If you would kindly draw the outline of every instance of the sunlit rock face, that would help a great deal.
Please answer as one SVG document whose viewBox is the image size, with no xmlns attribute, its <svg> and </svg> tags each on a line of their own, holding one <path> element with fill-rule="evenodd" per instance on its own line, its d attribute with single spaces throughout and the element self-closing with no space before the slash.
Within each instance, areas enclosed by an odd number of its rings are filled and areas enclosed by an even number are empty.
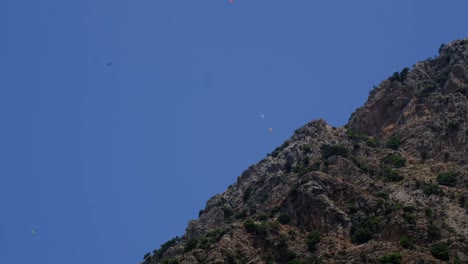
<svg viewBox="0 0 468 264">
<path fill-rule="evenodd" d="M 372 90 L 366 103 L 354 112 L 346 126 L 334 128 L 321 119 L 315 120 L 296 130 L 295 134 L 261 161 L 247 168 L 226 191 L 211 198 L 196 220 L 190 221 L 183 237 L 169 241 L 146 257 L 145 263 L 410 263 L 468 263 L 468 40 L 458 40 L 441 47 L 439 57 L 414 64 L 413 68 L 397 72 Z"/>
</svg>

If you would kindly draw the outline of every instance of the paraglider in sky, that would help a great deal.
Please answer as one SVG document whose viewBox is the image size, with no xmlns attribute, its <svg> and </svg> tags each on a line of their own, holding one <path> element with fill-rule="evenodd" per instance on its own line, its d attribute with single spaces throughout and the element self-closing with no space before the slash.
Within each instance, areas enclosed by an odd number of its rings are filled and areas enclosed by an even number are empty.
<svg viewBox="0 0 468 264">
<path fill-rule="evenodd" d="M 232 5 L 233 1 L 234 0 L 229 0 L 229 4 L 230 2 Z"/>
<path fill-rule="evenodd" d="M 273 129 L 272 128 L 268 128 L 269 132 L 272 133 Z"/>
<path fill-rule="evenodd" d="M 264 115 L 262 114 L 259 116 L 263 119 L 264 119 Z"/>
<path fill-rule="evenodd" d="M 32 235 L 37 235 L 37 230 L 33 230 L 31 231 Z"/>
</svg>

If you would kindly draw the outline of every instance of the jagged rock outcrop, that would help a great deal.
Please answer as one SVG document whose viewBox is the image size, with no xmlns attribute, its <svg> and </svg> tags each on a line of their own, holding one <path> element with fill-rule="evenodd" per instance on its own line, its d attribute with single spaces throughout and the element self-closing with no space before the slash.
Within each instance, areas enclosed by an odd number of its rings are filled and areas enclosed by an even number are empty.
<svg viewBox="0 0 468 264">
<path fill-rule="evenodd" d="M 250 166 L 224 193 L 216 195 L 209 200 L 197 219 L 190 222 L 183 237 L 169 241 L 151 254 L 147 254 L 144 263 L 148 264 L 161 263 L 445 263 L 468 263 L 468 55 L 468 40 L 460 40 L 441 46 L 439 57 L 417 63 L 411 70 L 406 68 L 384 81 L 372 90 L 366 103 L 354 112 L 346 126 L 335 129 L 320 118 L 298 129 L 292 137 L 257 164 Z"/>
</svg>

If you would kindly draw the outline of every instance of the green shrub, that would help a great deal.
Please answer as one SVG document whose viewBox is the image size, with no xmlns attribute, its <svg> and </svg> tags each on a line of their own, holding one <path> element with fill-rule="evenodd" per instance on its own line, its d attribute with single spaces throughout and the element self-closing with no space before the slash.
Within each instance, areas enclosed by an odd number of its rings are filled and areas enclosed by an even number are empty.
<svg viewBox="0 0 468 264">
<path fill-rule="evenodd" d="M 447 245 L 443 243 L 439 243 L 432 246 L 430 250 L 432 256 L 433 256 L 438 259 L 448 261 L 450 258 L 450 251 L 448 245 Z"/>
<path fill-rule="evenodd" d="M 408 67 L 405 67 L 400 73 L 400 79 L 403 81 L 406 79 L 408 74 L 410 70 Z"/>
<path fill-rule="evenodd" d="M 408 74 L 410 70 L 409 68 L 405 67 L 400 73 L 396 72 L 392 73 L 394 74 L 389 78 L 391 82 L 392 81 L 398 81 L 402 82 L 406 79 Z"/>
<path fill-rule="evenodd" d="M 378 232 L 378 225 L 380 221 L 380 218 L 376 217 L 365 220 L 364 220 L 352 225 L 350 231 L 351 241 L 358 244 L 362 244 L 365 243 L 371 239 L 374 235 L 374 234 Z"/>
<path fill-rule="evenodd" d="M 246 218 L 248 213 L 247 209 L 242 209 L 244 210 L 241 210 L 238 212 L 234 214 L 234 218 L 237 219 L 244 219 Z"/>
<path fill-rule="evenodd" d="M 432 82 L 433 83 L 426 84 L 422 91 L 421 90 L 421 95 L 423 96 L 427 96 L 435 91 L 437 87 L 437 84 Z"/>
<path fill-rule="evenodd" d="M 329 146 L 327 145 L 322 148 L 322 158 L 325 159 L 336 155 L 344 157 L 347 157 L 348 155 L 348 149 L 345 147 L 341 145 L 335 145 Z"/>
<path fill-rule="evenodd" d="M 406 212 L 403 214 L 403 218 L 410 224 L 415 224 L 416 222 L 416 216 L 412 213 Z"/>
<path fill-rule="evenodd" d="M 308 234 L 306 238 L 306 243 L 309 250 L 309 251 L 313 252 L 317 249 L 317 245 L 320 241 L 321 234 L 319 232 L 313 231 Z"/>
<path fill-rule="evenodd" d="M 449 121 L 447 128 L 448 132 L 453 132 L 459 129 L 460 127 L 459 128 L 459 123 L 451 121 L 450 123 Z"/>
<path fill-rule="evenodd" d="M 204 248 L 202 249 L 206 249 L 211 245 L 219 241 L 221 238 L 226 232 L 224 229 L 216 229 L 209 231 L 206 235 L 198 240 L 198 241 L 197 247 Z"/>
<path fill-rule="evenodd" d="M 399 264 L 401 263 L 403 258 L 401 254 L 398 252 L 393 252 L 395 253 L 390 253 L 380 258 L 380 263 L 383 264 Z"/>
<path fill-rule="evenodd" d="M 150 259 L 151 253 L 150 254 L 149 252 L 145 254 L 143 258 L 145 260 L 147 260 L 149 257 Z"/>
<path fill-rule="evenodd" d="M 433 217 L 433 209 L 429 208 L 426 208 L 425 211 L 425 216 L 430 219 Z"/>
<path fill-rule="evenodd" d="M 394 72 L 392 76 L 389 78 L 391 82 L 392 81 L 400 81 L 400 76 L 398 72 Z"/>
<path fill-rule="evenodd" d="M 253 220 L 249 219 L 244 222 L 244 228 L 245 228 L 247 232 L 252 233 L 256 231 L 257 227 L 257 225 Z"/>
<path fill-rule="evenodd" d="M 236 252 L 232 251 L 229 251 L 225 253 L 225 259 L 227 264 L 241 264 L 242 262 L 240 255 Z"/>
<path fill-rule="evenodd" d="M 375 173 L 374 169 L 373 169 L 366 163 L 357 159 L 355 156 L 352 156 L 351 159 L 356 166 L 363 172 L 365 173 L 369 173 L 370 175 L 374 175 Z"/>
<path fill-rule="evenodd" d="M 390 182 L 396 182 L 400 181 L 404 179 L 404 176 L 400 175 L 397 171 L 391 169 L 385 168 L 384 167 L 382 174 L 383 172 L 383 177 L 385 181 Z"/>
<path fill-rule="evenodd" d="M 244 203 L 248 201 L 249 198 L 252 191 L 252 187 L 250 185 L 244 192 L 242 198 Z"/>
<path fill-rule="evenodd" d="M 443 185 L 450 186 L 452 187 L 456 185 L 458 175 L 454 172 L 453 171 L 449 171 L 449 172 L 437 174 L 437 180 L 438 184 Z"/>
<path fill-rule="evenodd" d="M 306 153 L 310 153 L 312 152 L 312 148 L 310 144 L 305 144 L 307 145 L 302 145 L 301 147 L 304 152 Z"/>
<path fill-rule="evenodd" d="M 273 157 L 277 157 L 281 151 L 287 147 L 289 145 L 289 141 L 285 141 L 281 146 L 276 148 L 270 155 Z"/>
<path fill-rule="evenodd" d="M 429 238 L 436 240 L 441 238 L 441 229 L 438 227 L 434 225 L 429 225 L 427 230 L 427 234 Z"/>
<path fill-rule="evenodd" d="M 374 148 L 379 146 L 379 140 L 375 138 L 371 137 L 373 138 L 370 138 L 366 141 L 367 145 Z"/>
<path fill-rule="evenodd" d="M 196 248 L 197 248 L 199 242 L 197 238 L 193 238 L 189 239 L 186 243 L 184 247 L 184 253 L 188 252 Z"/>
<path fill-rule="evenodd" d="M 306 264 L 307 262 L 302 261 L 304 260 L 295 259 L 293 260 L 288 262 L 288 264 Z"/>
<path fill-rule="evenodd" d="M 349 213 L 352 214 L 356 213 L 358 209 L 357 205 L 355 204 L 349 204 L 347 207 Z"/>
<path fill-rule="evenodd" d="M 320 162 L 315 162 L 314 164 L 308 167 L 306 167 L 298 166 L 294 167 L 293 172 L 297 173 L 300 175 L 298 176 L 303 176 L 305 174 L 309 172 L 316 171 L 320 169 Z"/>
<path fill-rule="evenodd" d="M 252 220 L 248 220 L 244 222 L 244 227 L 248 233 L 254 233 L 260 236 L 266 236 L 266 235 L 268 231 L 269 227 L 266 223 L 262 222 L 263 223 L 257 223 Z"/>
<path fill-rule="evenodd" d="M 438 186 L 431 183 L 430 183 L 425 182 L 421 184 L 421 189 L 422 189 L 424 194 L 429 195 L 443 195 L 444 193 L 442 189 Z"/>
<path fill-rule="evenodd" d="M 362 141 L 367 141 L 369 138 L 369 136 L 359 131 L 350 129 L 346 133 L 347 137 L 351 140 L 354 140 L 359 142 Z"/>
<path fill-rule="evenodd" d="M 179 264 L 179 262 L 177 258 L 173 257 L 167 257 L 163 258 L 160 262 L 160 264 Z"/>
<path fill-rule="evenodd" d="M 232 210 L 229 206 L 225 205 L 222 208 L 222 210 L 224 214 L 224 218 L 226 219 L 233 215 L 233 211 Z"/>
<path fill-rule="evenodd" d="M 386 199 L 385 200 L 389 198 L 389 194 L 384 192 L 379 192 L 374 195 L 377 197 L 382 199 Z"/>
<path fill-rule="evenodd" d="M 402 207 L 402 208 L 404 212 L 412 213 L 416 211 L 416 207 L 412 206 L 406 206 Z"/>
<path fill-rule="evenodd" d="M 410 238 L 405 235 L 403 235 L 400 239 L 400 244 L 403 248 L 408 249 L 413 249 L 414 247 L 414 243 L 413 239 Z"/>
<path fill-rule="evenodd" d="M 458 199 L 459 206 L 462 208 L 467 208 L 468 210 L 468 196 L 463 194 L 460 194 L 460 195 Z"/>
<path fill-rule="evenodd" d="M 392 148 L 390 149 L 398 150 L 399 146 L 401 143 L 400 139 L 397 137 L 392 137 L 388 139 L 385 145 L 386 148 Z"/>
<path fill-rule="evenodd" d="M 389 154 L 391 155 L 386 155 L 382 160 L 382 162 L 388 165 L 398 168 L 404 167 L 406 164 L 406 159 L 400 155 L 398 154 L 394 154 L 396 155 Z"/>
<path fill-rule="evenodd" d="M 439 55 L 442 51 L 442 50 L 445 46 L 445 44 L 441 44 L 438 51 L 439 53 Z"/>
<path fill-rule="evenodd" d="M 278 220 L 281 224 L 286 225 L 290 223 L 291 221 L 291 217 L 289 215 L 283 214 L 279 216 L 278 219 Z"/>
<path fill-rule="evenodd" d="M 181 238 L 177 236 L 176 237 L 162 244 L 158 250 L 154 250 L 153 252 L 156 257 L 161 258 L 163 255 L 169 248 L 174 246 L 180 243 L 181 242 Z"/>
</svg>

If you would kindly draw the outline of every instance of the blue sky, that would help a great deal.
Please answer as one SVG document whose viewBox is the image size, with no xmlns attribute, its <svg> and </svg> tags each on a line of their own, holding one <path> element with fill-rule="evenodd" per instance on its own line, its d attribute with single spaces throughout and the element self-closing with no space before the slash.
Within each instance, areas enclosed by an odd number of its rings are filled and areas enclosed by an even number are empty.
<svg viewBox="0 0 468 264">
<path fill-rule="evenodd" d="M 233 5 L 226 0 L 181 1 L 173 0 L 90 0 L 74 1 L 52 0 L 5 0 L 0 2 L 0 263 L 88 264 L 93 263 L 139 263 L 146 252 L 152 251 L 176 235 L 182 235 L 189 220 L 197 218 L 207 199 L 225 190 L 248 166 L 257 162 L 292 135 L 295 129 L 317 118 L 324 118 L 334 126 L 344 125 L 353 110 L 364 103 L 371 88 L 393 73 L 436 54 L 441 43 L 468 36 L 466 19 L 467 1 L 324 1 L 234 0 Z"/>
</svg>

